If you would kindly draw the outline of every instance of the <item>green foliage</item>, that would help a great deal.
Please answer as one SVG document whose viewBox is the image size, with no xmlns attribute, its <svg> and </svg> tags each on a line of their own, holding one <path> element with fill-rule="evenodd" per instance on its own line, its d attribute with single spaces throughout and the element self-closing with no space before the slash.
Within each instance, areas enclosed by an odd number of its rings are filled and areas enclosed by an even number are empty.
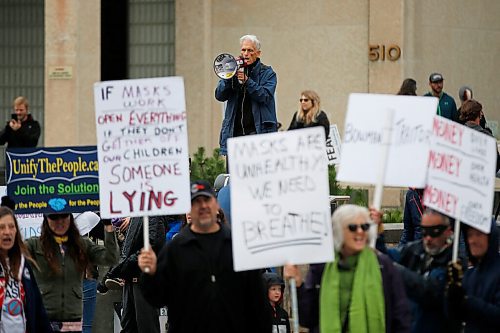
<svg viewBox="0 0 500 333">
<path fill-rule="evenodd" d="M 219 154 L 219 148 L 214 149 L 211 157 L 205 157 L 205 147 L 199 147 L 197 151 L 193 156 L 191 162 L 191 172 L 190 177 L 191 181 L 198 180 L 205 180 L 213 185 L 216 177 L 220 174 L 226 172 L 225 161 Z"/>
<path fill-rule="evenodd" d="M 356 189 L 349 186 L 345 187 L 341 186 L 336 179 L 336 173 L 335 166 L 329 164 L 328 169 L 329 183 L 330 195 L 346 195 L 350 196 L 349 203 L 367 207 L 368 205 L 368 191 L 365 189 Z"/>
<path fill-rule="evenodd" d="M 403 212 L 399 209 L 387 209 L 383 210 L 383 222 L 386 223 L 401 223 L 403 219 Z"/>
</svg>

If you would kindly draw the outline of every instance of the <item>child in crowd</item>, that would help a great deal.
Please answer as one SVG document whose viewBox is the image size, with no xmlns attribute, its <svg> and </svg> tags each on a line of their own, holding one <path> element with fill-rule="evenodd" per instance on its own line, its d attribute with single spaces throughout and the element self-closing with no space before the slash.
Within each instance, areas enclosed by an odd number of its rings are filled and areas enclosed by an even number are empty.
<svg viewBox="0 0 500 333">
<path fill-rule="evenodd" d="M 273 317 L 273 324 L 272 333 L 291 333 L 288 313 L 280 306 L 283 298 L 284 289 L 285 285 L 283 279 L 277 274 L 273 272 L 264 272 L 263 276 L 267 289 L 268 297 Z"/>
</svg>

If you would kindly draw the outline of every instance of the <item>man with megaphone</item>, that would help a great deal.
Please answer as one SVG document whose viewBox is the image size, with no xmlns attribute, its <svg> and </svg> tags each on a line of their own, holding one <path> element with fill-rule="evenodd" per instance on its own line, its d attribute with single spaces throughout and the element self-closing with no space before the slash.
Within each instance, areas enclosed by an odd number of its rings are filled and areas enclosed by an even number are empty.
<svg viewBox="0 0 500 333">
<path fill-rule="evenodd" d="M 220 151 L 222 155 L 227 155 L 227 139 L 233 137 L 272 132 L 277 132 L 277 124 L 275 100 L 274 96 L 277 83 L 277 76 L 273 69 L 260 61 L 261 47 L 260 42 L 255 35 L 245 35 L 240 38 L 241 59 L 243 61 L 235 75 L 229 78 L 220 80 L 215 91 L 215 96 L 218 101 L 227 103 L 220 135 Z"/>
</svg>

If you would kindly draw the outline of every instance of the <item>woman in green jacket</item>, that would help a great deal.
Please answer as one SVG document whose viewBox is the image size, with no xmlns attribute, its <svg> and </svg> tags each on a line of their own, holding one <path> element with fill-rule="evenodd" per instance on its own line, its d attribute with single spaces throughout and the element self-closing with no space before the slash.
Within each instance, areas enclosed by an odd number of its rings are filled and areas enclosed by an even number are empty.
<svg viewBox="0 0 500 333">
<path fill-rule="evenodd" d="M 111 224 L 105 223 L 105 237 L 104 246 L 96 245 L 88 239 L 81 236 L 76 225 L 72 214 L 66 213 L 44 215 L 40 237 L 33 237 L 26 241 L 27 247 L 38 266 L 34 271 L 48 316 L 54 332 L 82 332 L 82 281 L 87 265 L 114 265 L 118 261 L 119 251 Z"/>
</svg>

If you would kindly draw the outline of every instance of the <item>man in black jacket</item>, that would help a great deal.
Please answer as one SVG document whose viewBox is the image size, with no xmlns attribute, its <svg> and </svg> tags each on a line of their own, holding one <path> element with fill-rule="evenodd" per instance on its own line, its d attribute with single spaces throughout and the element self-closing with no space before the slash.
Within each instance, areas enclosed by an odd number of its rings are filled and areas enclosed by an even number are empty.
<svg viewBox="0 0 500 333">
<path fill-rule="evenodd" d="M 120 261 L 117 267 L 113 269 L 112 275 L 117 276 L 125 280 L 125 284 L 123 288 L 123 311 L 121 321 L 122 333 L 132 333 L 145 332 L 160 333 L 159 315 L 159 311 L 158 307 L 154 307 L 145 300 L 139 289 L 138 280 L 141 273 L 138 264 L 138 257 L 140 250 L 144 245 L 143 230 L 143 217 L 135 217 L 131 219 L 123 246 Z M 160 216 L 155 216 L 149 218 L 149 233 L 150 243 L 153 251 L 158 253 L 163 246 L 165 241 L 165 229 L 163 219 L 166 217 Z"/>
<path fill-rule="evenodd" d="M 12 119 L 8 122 L 4 129 L 0 133 L 0 144 L 2 145 L 6 143 L 8 148 L 27 148 L 36 147 L 39 139 L 41 130 L 39 124 L 29 113 L 28 109 L 29 105 L 28 100 L 24 97 L 20 96 L 15 99 L 13 104 L 15 112 Z"/>
<path fill-rule="evenodd" d="M 191 185 L 191 223 L 180 231 L 175 238 L 161 250 L 157 261 L 154 251 L 143 249 L 139 257 L 139 266 L 143 272 L 140 285 L 145 298 L 152 304 L 159 307 L 166 305 L 168 310 L 169 333 L 193 333 L 197 332 L 216 333 L 236 332 L 245 333 L 270 333 L 272 328 L 271 316 L 269 312 L 263 283 L 259 271 L 250 271 L 234 272 L 233 267 L 231 233 L 229 228 L 218 221 L 217 214 L 219 207 L 213 189 L 206 181 L 198 181 Z M 145 273 L 147 267 L 149 272 Z"/>
</svg>

